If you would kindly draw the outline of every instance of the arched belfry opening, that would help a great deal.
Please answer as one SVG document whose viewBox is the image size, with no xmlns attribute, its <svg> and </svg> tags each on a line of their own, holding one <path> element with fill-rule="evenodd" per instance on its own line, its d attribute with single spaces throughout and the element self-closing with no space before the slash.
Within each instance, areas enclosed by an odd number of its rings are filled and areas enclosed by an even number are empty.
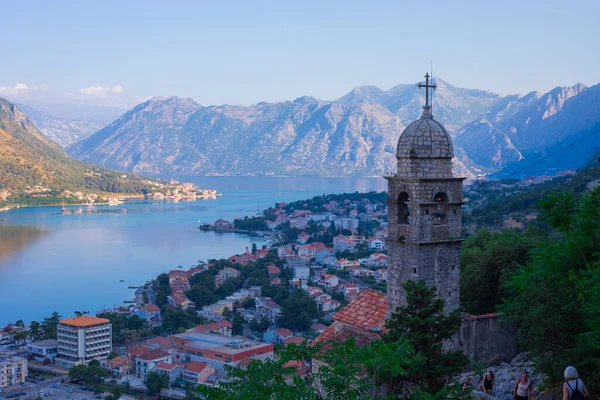
<svg viewBox="0 0 600 400">
<path fill-rule="evenodd" d="M 448 208 L 447 204 L 449 200 L 447 194 L 443 192 L 439 192 L 434 196 L 433 201 L 435 203 L 437 203 L 435 212 L 434 213 L 434 224 L 443 225 L 447 224 L 447 214 Z"/>
<path fill-rule="evenodd" d="M 408 193 L 404 192 L 401 192 L 398 197 L 398 224 L 409 224 L 409 212 L 410 214 L 408 203 L 410 199 Z"/>
</svg>

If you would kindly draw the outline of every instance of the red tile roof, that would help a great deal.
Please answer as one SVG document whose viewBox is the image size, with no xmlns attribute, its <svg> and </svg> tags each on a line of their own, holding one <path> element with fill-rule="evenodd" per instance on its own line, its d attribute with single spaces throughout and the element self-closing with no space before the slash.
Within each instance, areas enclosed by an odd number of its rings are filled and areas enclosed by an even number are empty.
<svg viewBox="0 0 600 400">
<path fill-rule="evenodd" d="M 153 312 L 160 311 L 159 307 L 153 304 L 147 304 L 141 307 L 145 309 L 145 310 Z"/>
<path fill-rule="evenodd" d="M 387 297 L 382 293 L 371 289 L 367 289 L 340 311 L 333 316 L 334 320 L 350 325 L 368 330 L 375 329 L 379 329 L 383 330 L 385 326 L 386 315 L 388 310 L 387 305 Z"/>
<path fill-rule="evenodd" d="M 155 366 L 156 369 L 160 369 L 168 371 L 170 371 L 172 370 L 176 367 L 181 365 L 175 364 L 171 364 L 163 362 L 161 362 Z"/>
<path fill-rule="evenodd" d="M 108 360 L 107 359 L 107 364 L 116 367 L 122 367 L 129 364 L 133 364 L 133 361 L 121 356 L 118 356 L 112 359 Z"/>
<path fill-rule="evenodd" d="M 315 330 L 316 331 L 323 331 L 327 329 L 328 327 L 325 325 L 318 323 L 311 325 L 311 329 Z"/>
<path fill-rule="evenodd" d="M 281 336 L 284 338 L 288 337 L 289 336 L 293 335 L 293 333 L 291 330 L 284 328 L 275 329 L 277 330 L 275 331 Z"/>
<path fill-rule="evenodd" d="M 267 266 L 267 269 L 270 274 L 279 274 L 281 271 L 278 267 L 272 264 Z"/>
<path fill-rule="evenodd" d="M 148 361 L 166 357 L 170 354 L 161 349 L 148 349 L 148 351 L 142 354 L 137 355 L 136 359 L 137 358 Z"/>
<path fill-rule="evenodd" d="M 185 366 L 185 370 L 193 372 L 200 373 L 208 366 L 208 364 L 204 362 L 191 362 Z"/>
<path fill-rule="evenodd" d="M 284 343 L 287 345 L 288 344 L 300 344 L 306 341 L 306 339 L 302 337 L 292 337 L 284 339 Z"/>
<path fill-rule="evenodd" d="M 175 343 L 172 339 L 162 336 L 158 336 L 147 340 L 142 343 L 143 345 L 152 346 L 157 346 L 163 349 L 171 349 L 176 348 Z"/>
<path fill-rule="evenodd" d="M 359 346 L 370 344 L 374 340 L 380 337 L 378 333 L 337 322 L 331 325 L 313 341 L 311 345 L 315 345 L 318 343 L 323 343 L 323 347 L 322 351 L 325 351 L 331 348 L 335 342 L 345 342 L 348 338 L 352 337 L 356 340 L 356 344 Z"/>
</svg>

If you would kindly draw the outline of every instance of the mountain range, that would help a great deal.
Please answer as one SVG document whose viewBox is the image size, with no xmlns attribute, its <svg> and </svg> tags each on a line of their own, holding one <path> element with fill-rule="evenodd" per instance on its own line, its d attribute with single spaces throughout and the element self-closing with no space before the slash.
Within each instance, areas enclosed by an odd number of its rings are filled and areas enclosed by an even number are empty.
<svg viewBox="0 0 600 400">
<path fill-rule="evenodd" d="M 122 173 L 82 162 L 68 155 L 64 149 L 40 132 L 36 126 L 18 106 L 0 97 L 0 199 L 5 200 L 12 195 L 20 196 L 27 187 L 37 185 L 47 189 L 52 194 L 57 194 L 64 190 L 87 190 L 99 192 L 131 192 L 140 193 L 148 187 L 142 178 L 133 175 L 123 178 Z"/>
<path fill-rule="evenodd" d="M 65 147 L 82 140 L 96 132 L 123 114 L 125 110 L 104 107 L 104 108 L 81 107 L 64 105 L 40 104 L 41 107 L 57 114 L 53 114 L 21 103 L 15 103 L 34 123 L 42 133 L 63 147 Z"/>
<path fill-rule="evenodd" d="M 91 163 L 143 174 L 254 175 L 380 175 L 395 169 L 396 143 L 404 127 L 420 116 L 424 93 L 414 84 L 403 84 L 386 91 L 373 86 L 360 86 L 335 101 L 323 101 L 309 96 L 278 103 L 260 103 L 249 106 L 203 106 L 190 99 L 156 97 L 138 105 L 94 134 L 68 147 L 68 152 L 77 158 Z M 458 88 L 436 78 L 437 89 L 433 96 L 433 114 L 450 132 L 455 144 L 455 172 L 468 177 L 481 173 L 511 174 L 580 139 L 599 126 L 600 84 L 589 88 L 579 84 L 569 87 L 558 87 L 545 94 L 534 92 L 521 96 L 515 95 L 503 96 L 484 90 Z M 527 171 L 523 174 L 550 173 L 558 169 L 576 168 L 588 159 L 592 151 L 600 146 L 600 138 L 593 136 Z"/>
</svg>

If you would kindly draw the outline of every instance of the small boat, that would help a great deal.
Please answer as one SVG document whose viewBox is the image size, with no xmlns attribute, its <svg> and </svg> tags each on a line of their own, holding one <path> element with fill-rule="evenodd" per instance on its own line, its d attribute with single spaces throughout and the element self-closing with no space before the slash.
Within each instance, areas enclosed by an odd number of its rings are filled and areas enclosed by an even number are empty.
<svg viewBox="0 0 600 400">
<path fill-rule="evenodd" d="M 182 265 L 178 265 L 178 269 L 179 267 L 180 269 L 184 267 L 180 266 Z"/>
<path fill-rule="evenodd" d="M 120 282 L 124 282 L 126 281 L 122 279 L 120 280 L 118 281 Z"/>
</svg>

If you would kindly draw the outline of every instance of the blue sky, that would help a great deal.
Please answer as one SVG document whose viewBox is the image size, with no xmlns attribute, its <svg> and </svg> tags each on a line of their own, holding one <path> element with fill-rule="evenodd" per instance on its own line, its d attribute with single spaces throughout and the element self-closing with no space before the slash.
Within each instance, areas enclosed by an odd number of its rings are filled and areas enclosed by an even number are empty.
<svg viewBox="0 0 600 400">
<path fill-rule="evenodd" d="M 149 97 L 175 95 L 192 98 L 202 104 L 248 104 L 260 101 L 279 101 L 309 95 L 325 99 L 337 98 L 359 85 L 375 85 L 386 90 L 397 84 L 420 81 L 433 59 L 434 74 L 457 86 L 487 89 L 503 94 L 542 91 L 579 82 L 590 85 L 600 82 L 600 1 L 432 1 L 425 3 L 394 1 L 195 1 L 18 1 L 0 0 L 3 39 L 0 45 L 0 97 L 61 102 L 86 102 L 123 107 L 128 107 Z"/>
</svg>

